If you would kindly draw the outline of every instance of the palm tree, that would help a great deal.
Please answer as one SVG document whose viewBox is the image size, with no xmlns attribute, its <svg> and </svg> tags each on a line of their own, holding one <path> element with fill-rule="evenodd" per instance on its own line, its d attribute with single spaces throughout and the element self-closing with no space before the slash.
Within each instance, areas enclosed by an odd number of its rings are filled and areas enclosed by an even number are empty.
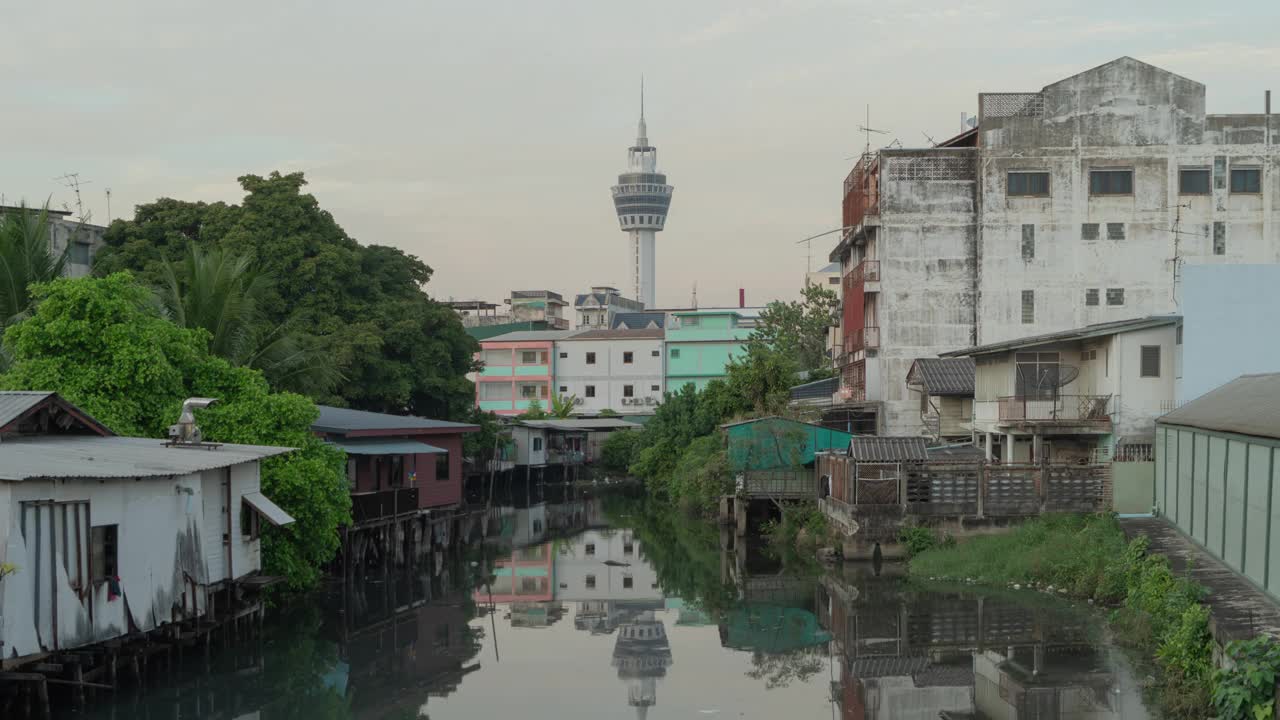
<svg viewBox="0 0 1280 720">
<path fill-rule="evenodd" d="M 319 339 L 297 329 L 298 322 L 291 318 L 278 325 L 271 324 L 263 308 L 274 284 L 272 277 L 253 269 L 250 258 L 216 249 L 204 249 L 193 244 L 180 264 L 164 263 L 162 286 L 156 291 L 163 311 L 177 325 L 209 331 L 209 351 L 235 364 L 260 369 L 274 387 L 315 395 L 328 391 L 342 378 L 332 354 Z"/>
<path fill-rule="evenodd" d="M 568 419 L 572 414 L 577 400 L 576 395 L 570 395 L 566 396 L 558 395 L 552 397 L 552 402 L 551 415 L 557 419 Z"/>
<path fill-rule="evenodd" d="M 27 312 L 31 301 L 29 290 L 31 284 L 50 281 L 61 276 L 67 257 L 67 250 L 57 255 L 50 249 L 50 226 L 47 204 L 38 211 L 28 209 L 24 203 L 16 210 L 0 215 L 0 331 Z"/>
</svg>

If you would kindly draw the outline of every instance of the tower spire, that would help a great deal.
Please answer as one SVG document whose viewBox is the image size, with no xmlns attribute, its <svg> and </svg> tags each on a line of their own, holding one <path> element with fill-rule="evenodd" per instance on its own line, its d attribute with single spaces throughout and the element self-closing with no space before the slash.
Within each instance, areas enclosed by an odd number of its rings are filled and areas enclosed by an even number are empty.
<svg viewBox="0 0 1280 720">
<path fill-rule="evenodd" d="M 640 88 L 640 117 L 638 126 L 637 147 L 648 147 L 647 132 L 644 109 L 644 77 L 642 73 Z"/>
</svg>

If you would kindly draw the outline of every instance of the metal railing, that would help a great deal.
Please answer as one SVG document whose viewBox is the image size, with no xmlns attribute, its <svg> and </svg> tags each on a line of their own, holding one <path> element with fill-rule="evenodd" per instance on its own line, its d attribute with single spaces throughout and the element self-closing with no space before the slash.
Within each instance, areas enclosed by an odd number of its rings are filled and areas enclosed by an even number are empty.
<svg viewBox="0 0 1280 720">
<path fill-rule="evenodd" d="M 999 408 L 998 416 L 1000 421 L 1038 422 L 1069 422 L 1110 423 L 1109 407 L 1111 395 L 1060 395 L 1056 397 L 1044 398 L 1025 396 L 1007 396 L 998 398 Z"/>
<path fill-rule="evenodd" d="M 880 347 L 880 334 L 878 326 L 868 326 L 861 328 L 847 329 L 845 337 L 845 350 L 850 353 L 869 348 L 874 349 Z"/>
<path fill-rule="evenodd" d="M 879 195 L 879 153 L 869 152 L 863 154 L 858 162 L 845 180 L 842 207 L 843 227 L 853 227 L 861 224 L 867 215 L 878 215 Z"/>
<path fill-rule="evenodd" d="M 418 511 L 418 487 L 408 487 L 377 491 L 352 493 L 352 520 L 357 525 L 367 522 Z"/>
<path fill-rule="evenodd" d="M 851 283 L 880 282 L 880 261 L 876 260 L 863 260 L 851 271 L 850 275 Z"/>
</svg>

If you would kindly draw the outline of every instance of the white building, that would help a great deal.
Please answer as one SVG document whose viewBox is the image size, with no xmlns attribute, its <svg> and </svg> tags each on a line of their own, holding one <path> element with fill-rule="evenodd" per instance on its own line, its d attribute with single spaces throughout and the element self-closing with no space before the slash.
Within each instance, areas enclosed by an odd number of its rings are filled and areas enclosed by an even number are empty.
<svg viewBox="0 0 1280 720">
<path fill-rule="evenodd" d="M 973 357 L 976 364 L 972 431 L 989 459 L 1008 463 L 1105 459 L 1117 441 L 1148 446 L 1153 440 L 1155 418 L 1174 409 L 1176 368 L 1180 348 L 1177 340 L 1181 319 L 1176 316 L 1160 316 L 1094 325 L 977 347 L 955 353 Z"/>
<path fill-rule="evenodd" d="M 663 595 L 659 587 L 656 572 L 643 557 L 640 542 L 634 538 L 630 530 L 607 530 L 589 529 L 570 540 L 555 556 L 556 600 L 564 602 L 606 600 L 615 601 L 662 600 Z"/>
<path fill-rule="evenodd" d="M 844 225 L 852 226 L 830 258 L 842 262 L 844 301 L 841 401 L 874 416 L 883 434 L 915 434 L 922 431 L 917 405 L 905 386 L 912 360 L 962 348 L 1119 320 L 1178 312 L 1185 265 L 1274 264 L 1280 259 L 1280 120 L 1272 114 L 1207 115 L 1204 85 L 1127 57 L 1050 84 L 1037 92 L 980 94 L 978 127 L 929 149 L 886 149 L 865 155 L 845 181 Z"/>
<path fill-rule="evenodd" d="M 292 451 L 288 448 L 222 444 L 178 448 L 160 439 L 120 437 L 53 392 L 1 392 L 0 399 L 0 563 L 17 567 L 0 581 L 0 645 L 7 660 L 91 645 L 138 631 L 148 632 L 173 622 L 196 619 L 213 624 L 244 608 L 233 599 L 256 586 L 261 564 L 260 518 L 280 526 L 294 521 L 260 492 L 259 460 Z"/>
<path fill-rule="evenodd" d="M 577 403 L 575 413 L 593 416 L 607 409 L 623 414 L 652 414 L 661 402 L 665 391 L 663 346 L 665 333 L 661 329 L 584 331 L 556 341 L 555 390 L 559 396 L 574 396 Z"/>
<path fill-rule="evenodd" d="M 593 286 L 588 293 L 576 295 L 574 300 L 577 328 L 581 330 L 600 329 L 612 329 L 615 317 L 621 313 L 632 313 L 644 311 L 644 304 L 639 301 L 622 296 L 618 289 L 607 286 Z"/>
<path fill-rule="evenodd" d="M 617 184 L 612 187 L 613 200 L 621 229 L 629 235 L 628 260 L 628 275 L 632 296 L 646 307 L 656 307 L 655 276 L 655 233 L 664 229 L 674 187 L 667 183 L 666 175 L 657 171 L 657 149 L 649 144 L 644 113 L 643 84 L 641 90 L 641 111 L 636 142 L 628 150 L 626 171 L 619 175 Z"/>
<path fill-rule="evenodd" d="M 49 250 L 56 256 L 66 253 L 63 271 L 63 276 L 75 278 L 88 276 L 92 270 L 92 265 L 98 251 L 105 246 L 104 235 L 106 227 L 90 224 L 81 220 L 72 219 L 72 212 L 49 209 L 47 213 L 47 222 L 49 234 Z M 29 214 L 33 222 L 41 209 L 26 207 L 0 206 L 0 216 L 11 215 L 24 212 Z"/>
</svg>

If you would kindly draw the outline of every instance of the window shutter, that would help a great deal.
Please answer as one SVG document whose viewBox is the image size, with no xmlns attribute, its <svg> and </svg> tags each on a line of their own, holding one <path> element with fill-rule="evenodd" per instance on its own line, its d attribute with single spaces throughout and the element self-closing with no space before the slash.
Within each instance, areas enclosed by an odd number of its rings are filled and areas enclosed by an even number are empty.
<svg viewBox="0 0 1280 720">
<path fill-rule="evenodd" d="M 1141 346 L 1140 376 L 1146 378 L 1158 378 L 1160 375 L 1160 346 Z"/>
</svg>

